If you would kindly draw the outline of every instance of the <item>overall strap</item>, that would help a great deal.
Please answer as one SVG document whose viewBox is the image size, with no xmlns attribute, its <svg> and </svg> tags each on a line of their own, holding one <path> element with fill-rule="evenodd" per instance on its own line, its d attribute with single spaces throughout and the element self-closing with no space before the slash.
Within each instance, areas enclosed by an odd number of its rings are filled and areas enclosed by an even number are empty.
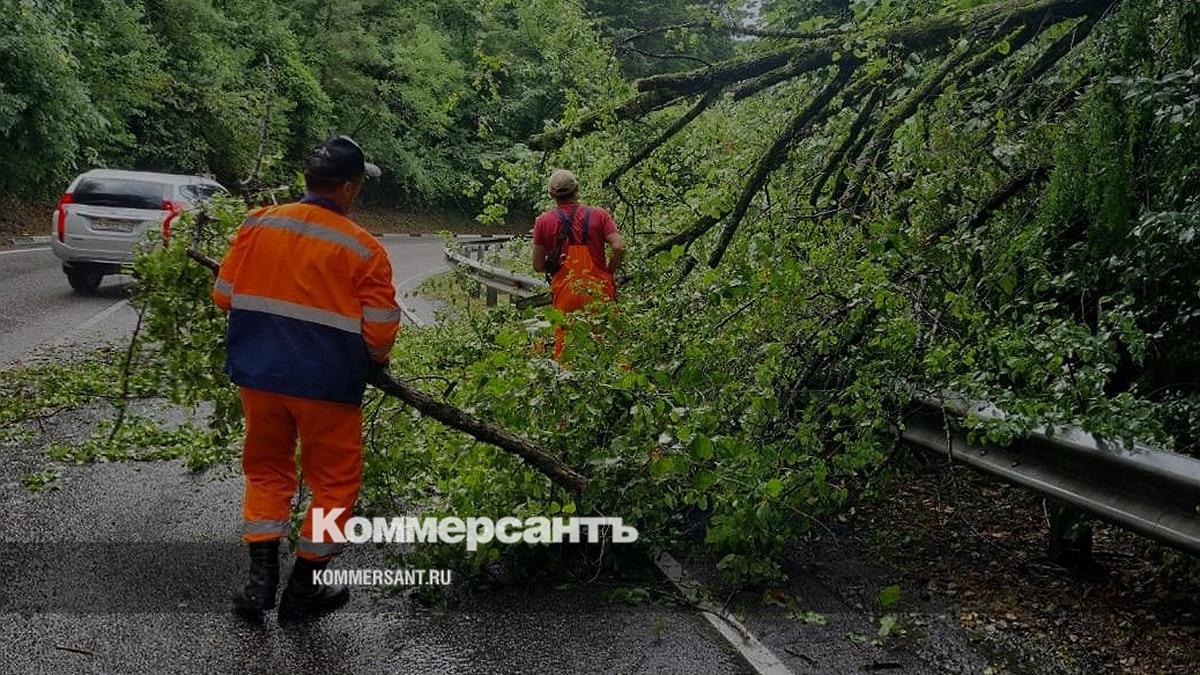
<svg viewBox="0 0 1200 675">
<path fill-rule="evenodd" d="M 560 207 L 555 209 L 555 214 L 559 221 L 560 225 L 560 229 L 558 239 L 567 241 L 572 244 L 587 244 L 592 210 L 588 207 L 580 205 L 573 214 L 568 214 Z M 578 243 L 575 239 L 574 232 L 574 216 L 581 210 L 583 214 L 581 226 L 581 235 Z"/>
<path fill-rule="evenodd" d="M 581 230 L 581 238 L 580 243 L 587 245 L 589 242 L 589 229 L 591 213 L 592 213 L 591 209 L 585 206 L 580 207 L 583 211 L 583 216 Z"/>
<path fill-rule="evenodd" d="M 555 209 L 555 213 L 560 223 L 560 228 L 557 239 L 560 241 L 567 241 L 574 244 L 573 214 L 569 215 L 560 207 Z"/>
</svg>

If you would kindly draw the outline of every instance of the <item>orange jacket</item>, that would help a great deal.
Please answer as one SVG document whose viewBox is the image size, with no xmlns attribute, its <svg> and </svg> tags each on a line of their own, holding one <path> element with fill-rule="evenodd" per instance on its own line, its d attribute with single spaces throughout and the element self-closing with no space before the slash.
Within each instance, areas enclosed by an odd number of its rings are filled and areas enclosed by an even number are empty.
<svg viewBox="0 0 1200 675">
<path fill-rule="evenodd" d="M 374 237 L 320 199 L 258 209 L 247 215 L 222 265 L 212 293 L 215 303 L 229 313 L 226 371 L 239 386 L 313 399 L 360 403 L 367 379 L 368 359 L 385 363 L 393 345 L 401 316 L 392 281 L 392 270 L 385 249 Z"/>
</svg>

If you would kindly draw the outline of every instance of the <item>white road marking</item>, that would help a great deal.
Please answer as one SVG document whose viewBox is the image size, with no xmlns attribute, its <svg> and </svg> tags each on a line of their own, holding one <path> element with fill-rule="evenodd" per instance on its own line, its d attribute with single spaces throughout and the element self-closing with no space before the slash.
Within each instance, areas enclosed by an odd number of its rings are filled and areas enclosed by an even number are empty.
<svg viewBox="0 0 1200 675">
<path fill-rule="evenodd" d="M 0 251 L 0 255 L 6 255 L 39 251 L 47 251 L 51 249 L 48 247 L 37 247 L 35 248 L 22 248 Z"/>
<path fill-rule="evenodd" d="M 792 671 L 783 664 L 768 647 L 755 638 L 740 621 L 725 609 L 703 598 L 700 584 L 693 579 L 676 559 L 668 553 L 663 552 L 655 558 L 655 564 L 660 570 L 688 600 L 700 608 L 702 614 L 708 621 L 731 645 L 759 675 L 792 675 Z"/>
<path fill-rule="evenodd" d="M 406 293 L 407 287 L 415 281 L 423 281 L 424 279 L 432 276 L 440 271 L 441 267 L 422 271 L 407 277 L 396 284 L 396 289 L 398 293 Z M 419 327 L 427 325 L 427 323 L 402 301 L 398 299 L 398 303 L 403 314 L 412 324 Z"/>
<path fill-rule="evenodd" d="M 412 310 L 402 302 L 398 303 L 403 314 L 414 326 L 421 327 L 426 325 L 426 322 Z"/>
</svg>

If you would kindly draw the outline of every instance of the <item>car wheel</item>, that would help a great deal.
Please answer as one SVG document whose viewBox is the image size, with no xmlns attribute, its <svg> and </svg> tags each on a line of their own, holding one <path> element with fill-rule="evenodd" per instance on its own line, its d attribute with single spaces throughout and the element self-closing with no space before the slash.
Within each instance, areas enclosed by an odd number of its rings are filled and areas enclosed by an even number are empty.
<svg viewBox="0 0 1200 675">
<path fill-rule="evenodd" d="M 97 290 L 101 283 L 103 275 L 97 272 L 81 271 L 75 270 L 66 272 L 69 283 L 73 290 L 82 294 L 88 294 L 93 293 Z"/>
</svg>

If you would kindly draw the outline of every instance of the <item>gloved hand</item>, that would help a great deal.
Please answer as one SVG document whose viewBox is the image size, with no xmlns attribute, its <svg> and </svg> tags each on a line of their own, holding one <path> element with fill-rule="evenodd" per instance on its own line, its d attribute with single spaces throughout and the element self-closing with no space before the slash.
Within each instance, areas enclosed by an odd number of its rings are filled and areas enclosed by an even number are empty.
<svg viewBox="0 0 1200 675">
<path fill-rule="evenodd" d="M 378 386 L 382 383 L 386 382 L 391 379 L 388 370 L 389 362 L 380 362 L 373 360 L 369 360 L 367 383 Z"/>
</svg>

